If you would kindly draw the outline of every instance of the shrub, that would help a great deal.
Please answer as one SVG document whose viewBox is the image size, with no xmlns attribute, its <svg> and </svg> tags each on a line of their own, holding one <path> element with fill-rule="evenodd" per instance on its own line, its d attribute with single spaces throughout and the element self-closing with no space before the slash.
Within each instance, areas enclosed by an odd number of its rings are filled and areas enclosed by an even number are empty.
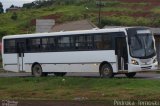
<svg viewBox="0 0 160 106">
<path fill-rule="evenodd" d="M 12 20 L 17 20 L 18 17 L 16 12 L 14 12 L 11 17 Z"/>
<path fill-rule="evenodd" d="M 118 17 L 112 16 L 110 17 L 106 17 L 101 20 L 101 22 L 102 26 L 109 25 L 122 26 L 128 26 L 135 25 L 135 21 L 137 21 L 133 18 L 128 16 L 120 16 Z"/>
<path fill-rule="evenodd" d="M 148 26 L 149 25 L 150 26 L 151 25 L 151 21 L 148 19 L 141 17 L 140 17 L 136 19 L 136 25 L 141 26 Z"/>
</svg>

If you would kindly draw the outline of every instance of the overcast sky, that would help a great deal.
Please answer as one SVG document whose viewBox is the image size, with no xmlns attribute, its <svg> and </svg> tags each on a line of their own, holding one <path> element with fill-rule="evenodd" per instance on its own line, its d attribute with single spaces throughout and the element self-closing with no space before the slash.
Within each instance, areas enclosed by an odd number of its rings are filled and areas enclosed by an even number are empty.
<svg viewBox="0 0 160 106">
<path fill-rule="evenodd" d="M 22 7 L 24 3 L 28 3 L 36 0 L 0 0 L 0 3 L 1 1 L 3 5 L 3 9 L 9 8 L 12 4 L 16 6 Z"/>
</svg>

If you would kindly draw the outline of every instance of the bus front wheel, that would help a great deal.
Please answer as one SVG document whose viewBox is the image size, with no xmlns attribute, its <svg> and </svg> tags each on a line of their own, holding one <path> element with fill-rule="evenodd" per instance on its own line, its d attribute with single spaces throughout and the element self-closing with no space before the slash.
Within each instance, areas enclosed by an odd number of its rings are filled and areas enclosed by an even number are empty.
<svg viewBox="0 0 160 106">
<path fill-rule="evenodd" d="M 136 72 L 132 72 L 130 73 L 126 73 L 125 75 L 129 78 L 133 78 L 136 74 Z"/>
<path fill-rule="evenodd" d="M 108 64 L 104 64 L 104 66 L 103 64 L 100 70 L 100 76 L 104 78 L 110 78 L 114 77 L 114 75 L 112 67 Z"/>
<path fill-rule="evenodd" d="M 57 76 L 61 76 L 61 77 L 66 75 L 66 72 L 54 72 L 54 75 Z"/>
<path fill-rule="evenodd" d="M 35 64 L 34 66 L 33 64 L 32 71 L 33 76 L 38 77 L 44 76 L 43 75 L 42 69 L 40 64 Z"/>
</svg>

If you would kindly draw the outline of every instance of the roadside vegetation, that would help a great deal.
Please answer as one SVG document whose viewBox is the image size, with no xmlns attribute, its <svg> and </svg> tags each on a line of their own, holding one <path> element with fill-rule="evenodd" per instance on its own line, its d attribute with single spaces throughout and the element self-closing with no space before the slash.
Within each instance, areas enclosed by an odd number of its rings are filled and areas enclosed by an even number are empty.
<svg viewBox="0 0 160 106">
<path fill-rule="evenodd" d="M 119 100 L 160 100 L 160 81 L 158 80 L 154 80 L 132 79 L 123 78 L 109 79 L 93 78 L 71 77 L 44 77 L 38 78 L 30 77 L 28 78 L 0 78 L 0 84 L 1 82 L 0 91 L 0 99 L 4 99 L 25 100 L 94 100 L 111 101 L 115 99 Z"/>
<path fill-rule="evenodd" d="M 35 31 L 35 20 L 45 18 L 43 19 L 49 18 L 49 19 L 53 18 L 56 20 L 56 24 L 63 23 L 67 21 L 70 21 L 83 19 L 87 19 L 91 21 L 95 24 L 98 25 L 98 21 L 99 7 L 100 3 L 99 0 L 53 0 L 55 1 L 49 0 L 50 1 L 37 0 L 37 2 L 35 3 L 25 4 L 21 10 L 21 11 L 16 12 L 16 14 L 11 12 L 0 14 L 0 37 L 4 36 L 5 35 L 20 34 L 25 33 L 34 33 Z M 131 1 L 125 0 L 103 0 L 101 6 L 101 23 L 100 27 L 102 27 L 106 25 L 129 26 L 144 26 L 159 27 L 160 25 L 160 6 L 159 8 L 160 2 L 157 0 L 151 0 L 153 1 L 148 0 L 144 1 L 140 0 L 129 0 Z"/>
</svg>

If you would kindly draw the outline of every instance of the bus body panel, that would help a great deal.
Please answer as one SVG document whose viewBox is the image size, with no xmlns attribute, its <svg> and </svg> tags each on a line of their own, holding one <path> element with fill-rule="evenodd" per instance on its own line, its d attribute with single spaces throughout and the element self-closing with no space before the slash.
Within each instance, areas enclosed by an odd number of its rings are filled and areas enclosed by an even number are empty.
<svg viewBox="0 0 160 106">
<path fill-rule="evenodd" d="M 3 68 L 6 70 L 17 72 L 18 72 L 18 64 L 17 53 L 13 54 L 3 54 L 3 61 L 4 65 L 3 63 Z"/>
<path fill-rule="evenodd" d="M 104 51 L 86 51 L 62 52 L 56 52 L 38 53 L 29 53 L 25 54 L 24 60 L 26 72 L 31 71 L 31 67 L 33 63 L 37 63 L 41 64 L 41 66 L 44 72 L 62 72 L 60 71 L 69 72 L 99 72 L 99 66 L 102 62 L 107 61 L 105 62 L 112 63 L 113 65 L 113 69 L 116 73 L 117 72 L 116 65 L 116 57 L 114 54 L 114 50 L 107 51 L 103 50 Z"/>
</svg>

